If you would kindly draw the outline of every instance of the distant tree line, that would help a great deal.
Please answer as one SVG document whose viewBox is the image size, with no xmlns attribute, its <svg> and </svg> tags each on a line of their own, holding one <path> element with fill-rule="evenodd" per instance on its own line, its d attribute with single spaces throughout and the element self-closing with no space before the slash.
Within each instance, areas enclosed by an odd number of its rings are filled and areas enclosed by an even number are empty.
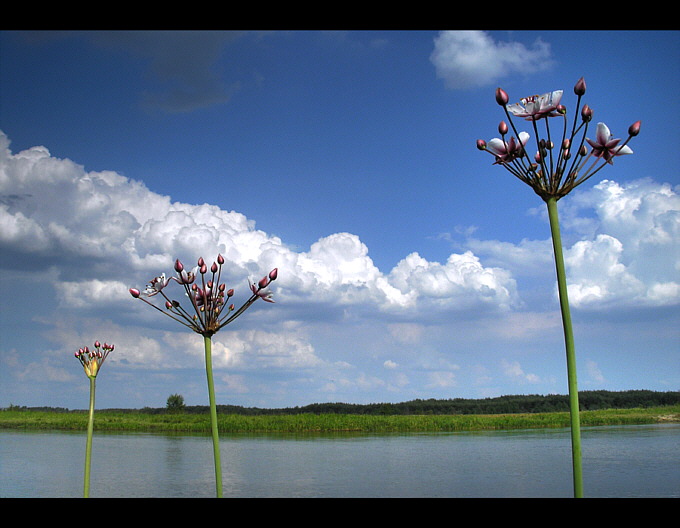
<svg viewBox="0 0 680 528">
<path fill-rule="evenodd" d="M 217 413 L 246 415 L 325 414 L 402 415 L 445 414 L 495 414 L 556 412 L 569 411 L 568 395 L 508 395 L 493 398 L 475 399 L 456 398 L 452 399 L 419 399 L 398 403 L 351 404 L 347 403 L 316 403 L 304 406 L 272 409 L 229 405 L 217 405 Z M 624 408 L 649 407 L 680 404 L 680 391 L 661 392 L 646 390 L 631 390 L 618 392 L 606 391 L 579 391 L 579 402 L 581 410 L 592 410 Z M 164 408 L 120 409 L 105 409 L 109 411 L 126 412 L 140 412 L 152 414 L 161 414 L 179 411 L 191 414 L 202 414 L 208 412 L 208 406 L 186 406 L 181 395 L 175 394 L 168 399 L 168 406 Z M 12 410 L 38 410 L 58 412 L 83 412 L 51 407 L 22 407 L 11 405 Z"/>
</svg>

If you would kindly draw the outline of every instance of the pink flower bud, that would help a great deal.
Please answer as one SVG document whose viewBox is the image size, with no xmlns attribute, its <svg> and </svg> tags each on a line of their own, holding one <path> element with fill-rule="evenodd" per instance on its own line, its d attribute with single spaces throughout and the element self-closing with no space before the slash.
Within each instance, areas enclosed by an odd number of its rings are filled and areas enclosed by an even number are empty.
<svg viewBox="0 0 680 528">
<path fill-rule="evenodd" d="M 197 263 L 199 267 L 202 267 L 204 264 L 204 259 L 201 257 L 199 257 L 198 262 L 199 263 Z"/>
<path fill-rule="evenodd" d="M 268 277 L 263 277 L 259 282 L 258 284 L 259 288 L 265 288 L 268 284 L 269 282 Z"/>
<path fill-rule="evenodd" d="M 476 143 L 478 149 L 481 150 L 486 150 L 486 143 L 484 140 L 478 139 Z"/>
<path fill-rule="evenodd" d="M 585 94 L 586 90 L 586 85 L 585 81 L 583 77 L 581 77 L 577 82 L 575 86 L 574 87 L 574 93 L 579 96 L 581 96 Z"/>
<path fill-rule="evenodd" d="M 508 95 L 504 90 L 499 87 L 498 89 L 497 87 L 495 94 L 496 100 L 499 105 L 504 106 L 508 103 L 509 99 Z"/>
<path fill-rule="evenodd" d="M 227 292 L 227 297 L 230 297 L 234 295 L 234 291 L 233 289 L 229 289 Z"/>
<path fill-rule="evenodd" d="M 140 295 L 140 291 L 136 289 L 130 287 L 129 292 L 134 298 L 138 298 Z"/>
<path fill-rule="evenodd" d="M 217 261 L 219 265 L 225 264 L 224 263 L 224 259 L 221 254 L 218 254 Z"/>
<path fill-rule="evenodd" d="M 207 267 L 204 262 L 203 264 L 200 265 L 200 272 L 201 274 L 205 274 L 207 271 Z"/>
<path fill-rule="evenodd" d="M 177 259 L 174 266 L 175 271 L 179 272 L 183 271 L 184 268 L 182 263 Z"/>
<path fill-rule="evenodd" d="M 170 301 L 166 301 L 165 305 L 167 309 L 171 309 L 173 305 L 172 304 Z"/>
<path fill-rule="evenodd" d="M 503 121 L 502 121 L 499 123 L 498 130 L 501 135 L 503 135 L 507 134 L 508 130 L 508 125 Z"/>
<path fill-rule="evenodd" d="M 99 341 L 98 340 L 94 342 L 94 347 L 96 348 L 100 348 L 100 346 L 101 346 Z"/>
<path fill-rule="evenodd" d="M 212 273 L 216 273 L 218 269 L 218 267 L 216 263 L 214 261 L 211 267 L 211 271 Z"/>
<path fill-rule="evenodd" d="M 593 111 L 586 103 L 582 109 L 581 113 L 583 121 L 589 122 L 592 118 Z"/>
<path fill-rule="evenodd" d="M 635 136 L 639 134 L 641 123 L 641 121 L 636 121 L 635 123 L 630 126 L 628 132 L 630 136 Z"/>
<path fill-rule="evenodd" d="M 274 279 L 275 281 L 278 275 L 278 268 L 274 268 L 269 274 L 269 279 L 273 281 Z"/>
</svg>

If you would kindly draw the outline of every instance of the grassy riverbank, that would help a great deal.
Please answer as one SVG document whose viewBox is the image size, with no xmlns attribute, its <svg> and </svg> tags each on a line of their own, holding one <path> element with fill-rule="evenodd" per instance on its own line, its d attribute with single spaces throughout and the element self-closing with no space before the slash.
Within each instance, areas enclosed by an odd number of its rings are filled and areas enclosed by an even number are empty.
<svg viewBox="0 0 680 528">
<path fill-rule="evenodd" d="M 307 433 L 354 432 L 377 433 L 406 432 L 436 432 L 558 428 L 569 427 L 569 415 L 566 411 L 545 413 L 493 414 L 477 415 L 391 415 L 321 414 L 267 415 L 247 416 L 235 414 L 218 415 L 220 433 Z M 102 410 L 95 413 L 94 429 L 98 431 L 141 432 L 171 432 L 204 433 L 210 430 L 209 415 L 187 414 L 155 414 L 120 412 Z M 680 404 L 660 407 L 582 411 L 580 424 L 584 427 L 592 426 L 667 423 L 680 423 Z M 87 414 L 83 412 L 70 412 L 66 413 L 22 410 L 2 410 L 0 414 L 0 428 L 30 430 L 60 430 L 83 431 L 87 428 Z"/>
</svg>

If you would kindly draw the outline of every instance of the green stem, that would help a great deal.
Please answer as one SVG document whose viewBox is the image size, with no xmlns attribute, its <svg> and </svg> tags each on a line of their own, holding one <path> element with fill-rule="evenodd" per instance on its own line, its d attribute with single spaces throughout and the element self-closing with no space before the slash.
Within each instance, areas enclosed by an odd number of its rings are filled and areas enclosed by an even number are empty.
<svg viewBox="0 0 680 528">
<path fill-rule="evenodd" d="M 211 336 L 204 336 L 205 356 L 206 370 L 208 386 L 210 408 L 211 424 L 214 458 L 216 485 L 216 493 L 218 498 L 222 498 L 222 480 L 219 441 L 217 418 L 212 370 L 211 347 Z"/>
<path fill-rule="evenodd" d="M 554 252 L 560 304 L 564 333 L 567 363 L 567 368 L 571 425 L 572 458 L 573 474 L 574 497 L 578 498 L 583 497 L 583 491 L 581 461 L 581 446 L 580 423 L 577 381 L 575 352 L 571 318 L 567 290 L 565 266 L 563 256 L 556 197 L 551 197 L 546 200 L 548 209 Z"/>
<path fill-rule="evenodd" d="M 89 498 L 90 478 L 91 454 L 92 448 L 93 424 L 94 420 L 95 398 L 95 390 L 96 378 L 88 376 L 90 384 L 89 418 L 88 421 L 87 437 L 85 461 L 84 476 L 84 498 Z"/>
</svg>

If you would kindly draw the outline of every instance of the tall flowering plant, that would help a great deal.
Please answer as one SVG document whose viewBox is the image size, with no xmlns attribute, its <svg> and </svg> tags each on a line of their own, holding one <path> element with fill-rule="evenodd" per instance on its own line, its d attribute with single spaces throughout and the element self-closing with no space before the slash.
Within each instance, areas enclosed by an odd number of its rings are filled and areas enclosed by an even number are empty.
<svg viewBox="0 0 680 528">
<path fill-rule="evenodd" d="M 160 312 L 202 336 L 204 341 L 205 361 L 209 397 L 217 498 L 222 496 L 222 483 L 218 428 L 212 368 L 212 336 L 222 328 L 232 322 L 247 310 L 258 299 L 273 303 L 272 294 L 268 287 L 277 277 L 278 273 L 277 267 L 256 283 L 250 283 L 251 295 L 238 309 L 230 301 L 234 293 L 233 289 L 227 289 L 225 283 L 221 282 L 221 273 L 225 259 L 219 255 L 209 268 L 202 257 L 198 259 L 197 266 L 188 271 L 179 260 L 175 261 L 174 268 L 177 276 L 166 277 L 164 273 L 154 279 L 141 291 L 132 287 L 129 291 L 133 297 L 141 300 Z M 186 297 L 183 304 L 167 295 L 165 288 L 173 281 L 181 286 Z M 158 305 L 152 301 L 159 298 L 163 299 Z"/>
<path fill-rule="evenodd" d="M 105 360 L 110 352 L 114 350 L 114 345 L 105 343 L 102 345 L 99 341 L 95 341 L 93 350 L 86 346 L 81 348 L 75 352 L 75 356 L 81 364 L 89 380 L 90 388 L 89 410 L 85 461 L 84 478 L 84 497 L 89 498 L 92 443 L 94 417 L 95 401 L 96 378 Z"/>
<path fill-rule="evenodd" d="M 573 87 L 577 100 L 570 127 L 569 111 L 561 102 L 563 91 L 559 90 L 522 99 L 517 103 L 509 104 L 508 94 L 499 87 L 496 91 L 496 102 L 504 109 L 509 125 L 502 120 L 497 128 L 501 137 L 489 141 L 477 140 L 477 148 L 492 155 L 496 164 L 501 166 L 533 189 L 547 203 L 555 261 L 566 352 L 571 424 L 573 478 L 575 498 L 583 496 L 579 407 L 574 342 L 568 297 L 557 206 L 557 201 L 608 165 L 612 165 L 615 157 L 633 153 L 627 143 L 640 132 L 640 120 L 628 128 L 628 138 L 622 143 L 620 139 L 613 138 L 609 128 L 602 122 L 597 124 L 593 139 L 587 135 L 594 111 L 586 104 L 581 107 L 581 100 L 586 91 L 586 81 L 581 77 Z M 527 150 L 531 135 L 525 131 L 518 131 L 512 117 L 528 121 L 535 138 L 535 154 L 531 158 Z M 557 142 L 550 125 L 556 118 L 562 138 Z"/>
</svg>

